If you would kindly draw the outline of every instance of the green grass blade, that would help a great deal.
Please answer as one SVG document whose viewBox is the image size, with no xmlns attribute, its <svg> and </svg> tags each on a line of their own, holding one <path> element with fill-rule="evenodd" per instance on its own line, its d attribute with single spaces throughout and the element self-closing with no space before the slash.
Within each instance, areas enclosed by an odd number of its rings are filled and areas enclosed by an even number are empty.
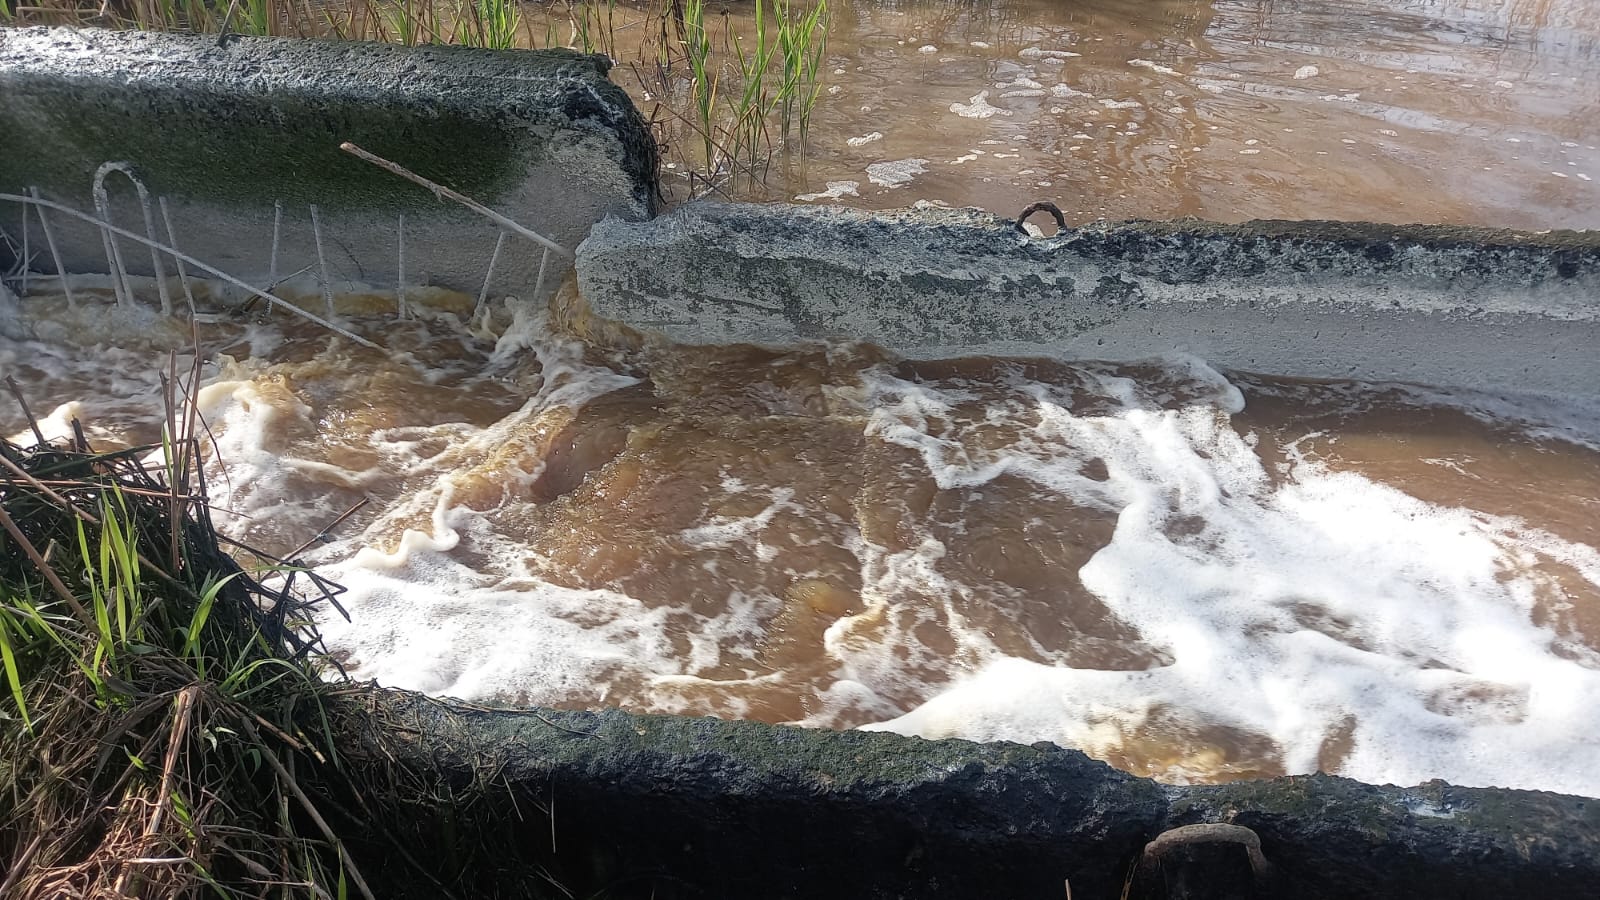
<svg viewBox="0 0 1600 900">
<path fill-rule="evenodd" d="M 16 650 L 13 645 L 14 638 L 18 647 L 24 644 L 25 632 L 8 611 L 0 608 L 0 662 L 3 666 L 9 688 L 23 723 L 25 729 L 31 733 L 32 727 L 23 690 L 23 684 L 16 661 Z"/>
</svg>

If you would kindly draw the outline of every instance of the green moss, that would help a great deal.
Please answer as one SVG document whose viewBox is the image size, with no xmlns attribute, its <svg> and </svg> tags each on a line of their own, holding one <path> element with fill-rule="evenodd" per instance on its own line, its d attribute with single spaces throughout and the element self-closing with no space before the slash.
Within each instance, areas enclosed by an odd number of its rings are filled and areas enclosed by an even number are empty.
<svg viewBox="0 0 1600 900">
<path fill-rule="evenodd" d="M 36 78 L 21 85 L 29 101 L 0 105 L 0 130 L 10 148 L 49 147 L 52 153 L 0 153 L 0 185 L 89 186 L 101 162 L 132 159 L 152 193 L 225 203 L 318 203 L 330 209 L 392 207 L 399 211 L 438 204 L 429 192 L 338 150 L 346 139 L 472 196 L 493 197 L 509 188 L 546 153 L 545 143 L 527 129 L 442 108 L 388 106 L 343 102 L 336 96 L 199 92 L 186 85 L 98 85 L 90 91 L 56 78 Z"/>
</svg>

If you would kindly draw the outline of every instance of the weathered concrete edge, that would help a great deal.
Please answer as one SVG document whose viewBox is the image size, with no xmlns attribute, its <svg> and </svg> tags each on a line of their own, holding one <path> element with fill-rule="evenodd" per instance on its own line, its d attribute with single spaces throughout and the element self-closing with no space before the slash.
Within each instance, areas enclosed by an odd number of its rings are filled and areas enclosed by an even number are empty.
<svg viewBox="0 0 1600 900">
<path fill-rule="evenodd" d="M 690 343 L 788 343 L 825 338 L 863 339 L 915 358 L 981 354 L 1127 360 L 1187 351 L 1225 368 L 1309 377 L 1346 378 L 1557 394 L 1600 393 L 1600 232 L 1533 233 L 1469 227 L 1327 222 L 1256 222 L 1228 225 L 1191 220 L 1094 224 L 1049 238 L 1025 238 L 1006 220 L 973 210 L 914 209 L 878 213 L 831 208 L 705 203 L 641 224 L 602 221 L 579 249 L 579 284 L 595 312 Z"/>
<path fill-rule="evenodd" d="M 555 809 L 553 816 L 509 824 L 529 846 L 608 847 L 618 864 L 691 888 L 686 895 L 718 897 L 1059 897 L 1067 879 L 1076 898 L 1117 897 L 1143 845 L 1167 828 L 1198 822 L 1230 821 L 1256 830 L 1274 871 L 1268 897 L 1496 897 L 1589 898 L 1600 874 L 1600 800 L 1528 791 L 1460 788 L 1437 782 L 1411 788 L 1377 787 L 1327 775 L 1201 787 L 1162 787 L 1056 746 L 926 740 L 884 733 L 834 732 L 703 718 L 547 710 L 499 711 L 460 706 L 403 692 L 376 690 L 344 741 L 355 766 L 409 767 L 462 786 L 492 780 L 528 808 Z"/>
<path fill-rule="evenodd" d="M 450 185 L 571 248 L 606 214 L 634 220 L 655 214 L 658 154 L 648 126 L 621 88 L 609 81 L 604 58 L 563 51 L 494 51 L 455 47 L 401 47 L 371 43 L 190 35 L 61 28 L 0 29 L 0 191 L 19 193 L 36 186 L 47 196 L 92 213 L 91 181 L 102 162 L 127 161 L 154 196 L 168 199 L 179 244 L 186 251 L 249 281 L 318 263 L 309 207 L 319 205 L 323 252 L 336 289 L 389 288 L 398 280 L 399 215 L 405 214 L 407 284 L 433 284 L 475 293 L 482 284 L 498 228 L 417 186 L 339 151 L 346 139 Z M 55 214 L 52 223 L 68 271 L 103 272 L 108 269 L 98 231 Z M 497 262 L 496 286 L 531 289 L 541 260 L 538 249 L 513 240 Z M 117 223 L 143 233 L 143 212 L 120 174 L 107 180 Z M 150 253 L 126 243 L 122 251 L 130 272 L 150 274 Z M 18 239 L 22 220 L 19 206 L 0 203 L 0 225 Z M 35 269 L 54 269 L 33 217 Z M 566 262 L 557 256 L 548 280 L 557 283 Z M 158 215 L 155 236 L 167 237 Z"/>
</svg>

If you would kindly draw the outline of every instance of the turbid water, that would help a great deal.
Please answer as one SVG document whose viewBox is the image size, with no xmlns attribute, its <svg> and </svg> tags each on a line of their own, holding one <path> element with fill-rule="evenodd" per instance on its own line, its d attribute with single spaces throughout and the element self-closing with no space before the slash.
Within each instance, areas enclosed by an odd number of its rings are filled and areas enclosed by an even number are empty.
<svg viewBox="0 0 1600 900">
<path fill-rule="evenodd" d="M 1174 357 L 1135 366 L 980 358 L 908 362 L 869 346 L 608 349 L 560 334 L 543 313 L 503 314 L 489 331 L 461 325 L 467 298 L 440 295 L 425 316 L 402 323 L 352 299 L 345 321 L 390 349 L 371 352 L 277 316 L 268 323 L 223 318 L 201 327 L 206 382 L 198 404 L 215 442 L 210 493 L 225 530 L 272 553 L 290 553 L 363 499 L 367 503 L 302 557 L 348 587 L 349 624 L 330 612 L 322 624 L 331 648 L 356 677 L 473 700 L 661 711 L 1072 745 L 1133 771 L 1186 782 L 1325 770 L 1381 782 L 1452 781 L 1600 793 L 1600 408 L 1586 402 L 1501 397 L 1389 385 L 1307 382 L 1215 370 L 1199 359 Z M 0 359 L 57 434 L 76 415 L 103 446 L 153 440 L 164 348 L 187 346 L 186 328 L 94 307 L 74 314 L 48 302 L 28 303 L 46 340 L 4 342 Z M 19 415 L 7 409 L 0 425 L 26 441 Z"/>
<path fill-rule="evenodd" d="M 356 677 L 474 700 L 625 708 L 1072 745 L 1138 773 L 1188 782 L 1327 770 L 1375 782 L 1450 781 L 1600 794 L 1600 408 L 1589 402 L 1220 372 L 1201 359 L 1172 357 L 1135 365 L 978 359 L 910 362 L 863 344 L 770 349 L 585 344 L 533 309 L 501 310 L 491 327 L 465 325 L 469 298 L 412 290 L 422 315 L 398 322 L 391 297 L 343 298 L 343 321 L 388 349 L 367 351 L 285 318 L 214 315 L 199 327 L 213 502 L 228 533 L 275 553 L 294 551 L 346 586 L 351 621 L 326 617 L 328 644 Z M 776 169 L 769 196 L 880 207 L 926 201 L 1012 212 L 1034 199 L 1060 199 L 1071 217 L 1335 218 L 1554 227 L 1600 226 L 1600 29 L 1579 0 L 1530 3 L 960 2 L 835 2 L 828 76 L 804 169 Z M 56 434 L 77 415 L 101 446 L 152 441 L 167 350 L 188 351 L 189 328 L 95 302 L 74 313 L 36 288 L 25 304 L 33 337 L 0 341 L 0 359 Z M 21 416 L 0 403 L 0 428 L 26 441 Z"/>
<path fill-rule="evenodd" d="M 1196 216 L 1221 221 L 1270 218 L 1462 223 L 1538 229 L 1600 227 L 1600 22 L 1588 0 L 1300 0 L 1099 0 L 1066 4 L 1051 0 L 834 0 L 827 71 L 804 164 L 775 164 L 766 198 L 881 208 L 905 206 L 920 200 L 1014 215 L 1033 200 L 1057 200 L 1071 219 Z M 647 113 L 656 103 L 631 69 L 639 27 L 619 30 L 615 80 L 631 90 Z M 749 35 L 750 5 L 734 2 L 707 14 L 714 39 L 725 22 Z"/>
</svg>

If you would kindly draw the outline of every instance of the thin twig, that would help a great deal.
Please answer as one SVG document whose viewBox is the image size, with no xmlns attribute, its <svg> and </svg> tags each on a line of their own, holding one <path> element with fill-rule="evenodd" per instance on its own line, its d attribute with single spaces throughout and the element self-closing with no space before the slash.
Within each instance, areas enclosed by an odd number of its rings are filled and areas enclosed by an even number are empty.
<svg viewBox="0 0 1600 900">
<path fill-rule="evenodd" d="M 173 792 L 172 781 L 188 730 L 200 686 L 196 684 L 183 688 L 177 695 L 163 764 L 158 797 L 155 807 L 143 830 L 141 844 L 159 833 L 166 813 L 171 804 Z M 116 894 L 123 894 L 129 872 L 123 871 L 119 876 L 113 889 Z"/>
<path fill-rule="evenodd" d="M 21 408 L 40 447 L 45 447 L 47 443 L 46 439 L 34 415 L 31 410 L 21 389 L 12 375 L 7 374 L 4 381 Z"/>
<path fill-rule="evenodd" d="M 473 312 L 473 318 L 476 319 L 485 306 L 490 289 L 495 268 L 499 259 L 506 237 L 506 231 L 497 231 L 497 238 L 485 275 L 483 285 Z"/>
<path fill-rule="evenodd" d="M 370 349 L 383 350 L 379 345 L 268 292 L 253 286 L 225 272 L 160 242 L 142 236 L 104 221 L 66 205 L 47 200 L 0 192 L 0 200 L 13 200 L 30 203 L 64 213 L 142 244 L 160 249 L 198 269 L 272 304 L 281 304 L 289 308 L 297 315 Z"/>
<path fill-rule="evenodd" d="M 22 234 L 20 257 L 20 279 L 19 296 L 27 296 L 29 292 L 29 281 L 31 264 L 30 231 L 26 205 L 21 208 Z"/>
<path fill-rule="evenodd" d="M 326 536 L 350 516 L 370 502 L 371 496 L 364 496 L 363 498 L 347 509 L 335 519 L 298 547 L 283 556 L 284 560 L 292 560 L 311 546 Z"/>
<path fill-rule="evenodd" d="M 277 274 L 281 232 L 283 206 L 280 198 L 274 202 L 274 220 L 270 255 L 268 280 L 274 284 L 278 283 Z"/>
<path fill-rule="evenodd" d="M 413 182 L 433 192 L 437 197 L 450 199 L 488 218 L 503 227 L 544 246 L 566 258 L 573 259 L 575 254 L 559 244 L 466 196 L 417 174 L 396 163 L 373 154 L 350 142 L 340 144 L 340 149 Z"/>
<path fill-rule="evenodd" d="M 402 212 L 398 217 L 397 246 L 397 285 L 396 289 L 397 317 L 402 320 L 409 318 L 405 294 L 406 278 L 405 255 L 405 217 Z"/>
<path fill-rule="evenodd" d="M 328 269 L 324 252 L 321 231 L 319 210 L 317 205 L 310 203 L 309 208 L 313 229 L 313 233 L 318 269 L 319 284 L 325 306 L 325 315 L 331 320 L 335 314 L 334 303 Z"/>
<path fill-rule="evenodd" d="M 187 270 L 181 258 L 175 257 L 175 261 L 181 284 L 188 304 L 191 320 L 196 312 L 196 304 Z M 165 196 L 157 198 L 166 229 L 168 244 L 174 248 L 178 247 L 175 231 L 170 214 Z M 43 214 L 41 209 L 41 218 Z"/>
<path fill-rule="evenodd" d="M 43 831 L 35 835 L 23 852 L 14 859 L 15 866 L 0 883 L 0 897 L 7 897 L 11 896 L 10 892 L 15 883 L 28 868 L 33 857 L 41 845 L 46 835 Z"/>
</svg>

